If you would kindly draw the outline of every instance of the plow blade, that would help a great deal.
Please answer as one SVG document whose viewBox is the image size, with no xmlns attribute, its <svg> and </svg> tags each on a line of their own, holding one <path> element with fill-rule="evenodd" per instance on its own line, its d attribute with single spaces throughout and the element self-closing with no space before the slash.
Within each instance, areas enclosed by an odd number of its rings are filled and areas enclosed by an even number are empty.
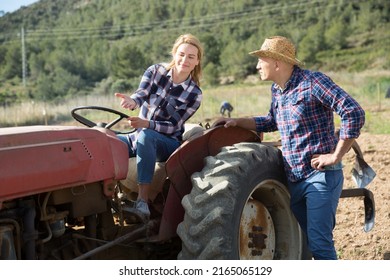
<svg viewBox="0 0 390 280">
<path fill-rule="evenodd" d="M 375 177 L 376 175 L 375 171 L 366 163 L 364 159 L 357 155 L 355 159 L 355 163 L 353 168 L 352 171 L 352 177 L 355 183 L 358 188 L 364 188 L 369 184 L 370 184 Z"/>
<path fill-rule="evenodd" d="M 364 205 L 365 217 L 364 230 L 365 232 L 369 232 L 374 227 L 375 219 L 375 204 L 374 197 L 372 192 L 364 188 L 355 188 L 353 189 L 343 189 L 340 198 L 356 197 L 363 196 L 364 198 Z"/>
</svg>

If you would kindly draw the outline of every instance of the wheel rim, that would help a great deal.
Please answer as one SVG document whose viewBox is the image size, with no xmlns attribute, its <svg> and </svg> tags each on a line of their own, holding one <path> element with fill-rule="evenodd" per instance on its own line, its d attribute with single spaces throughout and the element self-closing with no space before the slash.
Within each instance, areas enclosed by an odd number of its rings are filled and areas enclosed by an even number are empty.
<svg viewBox="0 0 390 280">
<path fill-rule="evenodd" d="M 240 259 L 269 259 L 273 259 L 275 248 L 275 232 L 272 218 L 266 207 L 260 202 L 251 198 L 250 198 L 245 205 L 242 213 L 240 225 Z"/>
<path fill-rule="evenodd" d="M 299 259 L 301 255 L 302 239 L 301 232 L 290 210 L 289 201 L 290 199 L 288 191 L 278 181 L 272 180 L 265 180 L 255 187 L 244 205 L 240 220 L 239 237 L 239 259 Z"/>
</svg>

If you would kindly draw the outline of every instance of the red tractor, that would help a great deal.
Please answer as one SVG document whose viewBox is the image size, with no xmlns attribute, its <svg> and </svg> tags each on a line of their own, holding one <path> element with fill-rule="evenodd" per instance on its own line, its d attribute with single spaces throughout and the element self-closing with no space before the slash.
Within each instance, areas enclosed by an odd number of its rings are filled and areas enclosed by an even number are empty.
<svg viewBox="0 0 390 280">
<path fill-rule="evenodd" d="M 123 195 L 131 198 L 135 191 L 135 163 L 128 157 L 127 146 L 115 137 L 119 132 L 114 130 L 114 126 L 128 115 L 107 108 L 91 106 L 72 109 L 72 116 L 88 127 L 66 126 L 37 126 L 0 128 L 0 259 L 268 259 L 306 259 L 310 257 L 303 234 L 289 207 L 289 198 L 280 150 L 277 143 L 264 143 L 255 132 L 237 128 L 204 128 L 196 126 L 185 134 L 186 139 L 178 150 L 165 162 L 156 164 L 150 219 L 146 221 L 136 219 L 123 210 Z M 375 174 L 365 162 L 356 142 L 356 162 L 353 175 L 359 187 L 355 189 L 343 189 L 342 197 L 363 196 L 365 208 L 365 231 L 369 231 L 374 225 L 375 210 L 373 194 L 365 188 Z M 92 121 L 83 113 L 92 109 L 109 112 L 118 116 L 108 123 L 98 123 Z"/>
</svg>

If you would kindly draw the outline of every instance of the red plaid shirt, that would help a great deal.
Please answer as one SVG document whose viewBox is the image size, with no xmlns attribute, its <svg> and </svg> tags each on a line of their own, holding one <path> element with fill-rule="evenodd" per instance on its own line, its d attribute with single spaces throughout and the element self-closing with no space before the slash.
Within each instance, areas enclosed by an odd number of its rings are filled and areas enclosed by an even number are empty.
<svg viewBox="0 0 390 280">
<path fill-rule="evenodd" d="M 325 154 L 334 151 L 338 141 L 335 135 L 334 119 L 333 112 L 337 113 L 341 118 L 340 139 L 357 138 L 365 121 L 365 112 L 355 100 L 323 73 L 309 71 L 295 67 L 293 73 L 284 90 L 282 90 L 274 83 L 271 88 L 272 96 L 271 108 L 267 116 L 255 117 L 256 130 L 260 132 L 268 132 L 277 130 L 281 133 L 282 149 L 287 176 L 290 181 L 295 182 L 307 178 L 315 171 L 310 165 L 313 154 Z"/>
</svg>

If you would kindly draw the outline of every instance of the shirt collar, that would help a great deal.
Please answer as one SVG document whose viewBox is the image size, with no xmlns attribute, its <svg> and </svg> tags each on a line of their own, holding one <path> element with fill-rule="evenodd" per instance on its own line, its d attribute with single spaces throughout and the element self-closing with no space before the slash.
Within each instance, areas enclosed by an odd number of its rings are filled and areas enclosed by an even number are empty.
<svg viewBox="0 0 390 280">
<path fill-rule="evenodd" d="M 184 88 L 188 87 L 191 83 L 192 78 L 191 73 L 186 80 L 181 83 L 176 85 L 177 86 L 181 85 Z M 173 68 L 172 68 L 168 71 L 167 76 L 168 77 L 169 77 L 172 82 L 173 85 L 172 75 L 173 77 Z"/>
<path fill-rule="evenodd" d="M 171 78 L 173 75 L 173 68 L 172 68 L 168 71 L 167 76 L 167 77 Z"/>
<path fill-rule="evenodd" d="M 292 85 L 295 85 L 299 79 L 300 68 L 298 66 L 294 66 L 293 72 L 292 73 L 290 79 L 286 82 L 285 87 L 284 89 L 279 86 L 278 84 L 274 83 L 273 85 L 274 89 L 279 90 L 281 92 L 285 91 L 287 89 Z"/>
<path fill-rule="evenodd" d="M 294 66 L 294 68 L 292 74 L 290 78 L 286 84 L 286 90 L 291 85 L 295 85 L 299 79 L 301 70 L 298 66 Z"/>
</svg>

